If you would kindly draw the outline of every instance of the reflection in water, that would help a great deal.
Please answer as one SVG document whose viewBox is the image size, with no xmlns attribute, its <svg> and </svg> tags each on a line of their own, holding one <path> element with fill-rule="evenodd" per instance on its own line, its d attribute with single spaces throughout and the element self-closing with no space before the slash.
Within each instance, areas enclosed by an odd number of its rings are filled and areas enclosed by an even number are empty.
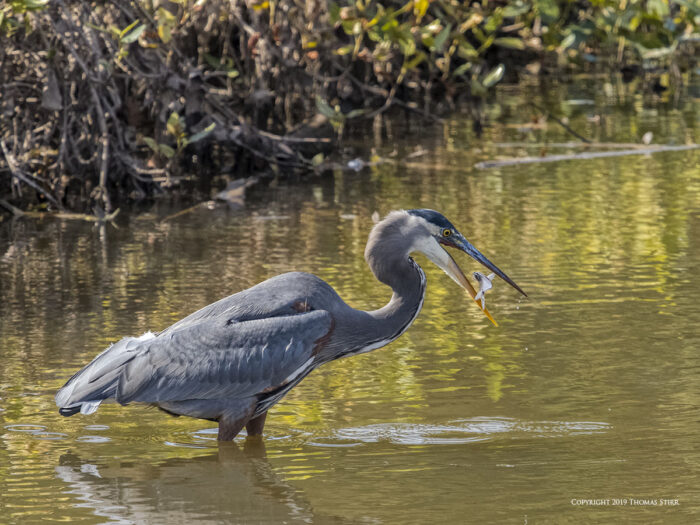
<svg viewBox="0 0 700 525">
<path fill-rule="evenodd" d="M 328 511 L 315 510 L 305 492 L 285 479 L 295 472 L 319 472 L 319 468 L 332 468 L 339 456 L 317 456 L 313 448 L 339 449 L 382 442 L 413 447 L 419 445 L 465 445 L 498 440 L 524 440 L 530 448 L 535 441 L 544 438 L 566 438 L 606 433 L 610 425 L 593 422 L 532 422 L 506 418 L 478 417 L 442 425 L 380 424 L 334 430 L 327 436 L 319 432 L 273 437 L 267 442 L 276 447 L 276 455 L 284 460 L 284 465 L 274 467 L 268 459 L 264 440 L 247 438 L 230 443 L 215 443 L 216 428 L 191 432 L 187 441 L 169 445 L 186 448 L 198 446 L 207 450 L 204 455 L 191 457 L 173 457 L 160 461 L 136 458 L 125 460 L 98 458 L 90 460 L 85 452 L 68 452 L 61 455 L 54 475 L 66 485 L 60 492 L 70 496 L 73 507 L 88 510 L 95 516 L 108 519 L 110 523 L 211 523 L 243 521 L 247 523 L 373 523 L 372 509 L 364 509 L 356 521 L 343 518 Z M 429 477 L 434 469 L 441 464 L 440 455 L 436 455 L 422 466 L 396 450 L 386 450 L 381 456 L 393 459 L 378 471 L 366 463 L 367 487 L 373 487 L 390 472 L 411 470 Z M 362 463 L 376 455 L 371 449 L 348 458 L 343 462 L 351 467 L 356 461 Z M 518 465 L 495 462 L 489 469 L 533 465 L 531 458 L 517 461 Z M 456 457 L 468 458 L 473 454 L 466 451 Z M 595 460 L 587 459 L 584 464 L 589 466 Z M 311 463 L 306 470 L 299 463 Z M 333 495 L 342 499 L 342 492 Z"/>
<path fill-rule="evenodd" d="M 245 440 L 242 450 L 236 443 L 222 444 L 216 453 L 190 458 L 175 458 L 155 463 L 131 461 L 117 464 L 97 464 L 73 453 L 63 454 L 55 468 L 56 476 L 68 486 L 62 491 L 79 501 L 75 506 L 90 509 L 95 515 L 109 519 L 111 523 L 162 523 L 177 524 L 235 522 L 239 519 L 248 523 L 281 523 L 285 522 L 318 523 L 319 519 L 301 493 L 278 476 L 267 459 L 264 444 L 259 440 Z"/>
</svg>

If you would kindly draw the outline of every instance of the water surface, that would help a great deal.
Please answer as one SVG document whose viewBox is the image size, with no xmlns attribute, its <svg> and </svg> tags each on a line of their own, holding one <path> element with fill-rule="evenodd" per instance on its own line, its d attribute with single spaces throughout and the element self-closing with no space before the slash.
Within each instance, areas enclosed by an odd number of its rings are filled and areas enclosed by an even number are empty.
<svg viewBox="0 0 700 525">
<path fill-rule="evenodd" d="M 540 144 L 572 140 L 556 123 L 532 127 L 527 101 L 537 97 L 586 135 L 600 141 L 637 142 L 649 130 L 657 143 L 700 143 L 697 100 L 667 101 L 629 95 L 622 86 L 589 86 L 585 82 L 541 96 L 539 88 L 503 88 L 487 111 L 491 124 L 480 139 L 460 112 L 432 126 L 399 115 L 361 130 L 347 141 L 345 160 L 375 154 L 392 160 L 357 172 L 338 170 L 329 178 L 250 192 L 244 209 L 202 208 L 170 220 L 161 220 L 177 210 L 163 203 L 121 217 L 118 228 L 71 221 L 5 221 L 0 228 L 0 522 L 151 523 L 537 523 L 692 523 L 700 518 L 700 356 L 700 154 L 696 151 L 477 170 L 474 163 L 500 157 L 573 151 Z M 418 207 L 439 209 L 531 296 L 522 300 L 502 282 L 496 282 L 487 303 L 501 326 L 493 327 L 452 281 L 419 255 L 429 281 L 424 309 L 410 331 L 385 349 L 327 365 L 309 376 L 269 413 L 264 444 L 240 440 L 218 447 L 213 423 L 169 416 L 147 407 L 105 405 L 94 416 L 59 417 L 52 395 L 74 371 L 119 337 L 161 329 L 202 306 L 284 271 L 303 270 L 321 275 L 355 308 L 375 309 L 389 300 L 389 290 L 378 284 L 364 263 L 363 251 L 373 212 Z M 455 255 L 466 273 L 480 269 L 465 256 Z M 608 505 L 582 506 L 583 499 L 612 500 Z M 661 499 L 678 500 L 678 506 L 661 506 Z M 424 153 L 401 163 L 409 154 L 422 149 Z"/>
</svg>

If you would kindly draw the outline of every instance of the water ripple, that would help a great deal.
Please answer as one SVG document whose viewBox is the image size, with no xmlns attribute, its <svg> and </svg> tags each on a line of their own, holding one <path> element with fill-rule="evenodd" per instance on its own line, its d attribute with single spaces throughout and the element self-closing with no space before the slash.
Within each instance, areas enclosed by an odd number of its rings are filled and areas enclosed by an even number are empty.
<svg viewBox="0 0 700 525">
<path fill-rule="evenodd" d="M 363 443 L 386 442 L 403 445 L 448 444 L 463 444 L 501 439 L 554 438 L 605 433 L 612 429 L 611 425 L 603 422 L 525 421 L 512 418 L 499 418 L 477 417 L 472 419 L 456 420 L 444 425 L 427 425 L 403 423 L 380 424 L 347 428 L 336 430 L 328 439 L 316 438 L 309 445 L 326 447 L 353 446 Z"/>
<path fill-rule="evenodd" d="M 33 434 L 37 439 L 52 440 L 63 440 L 68 438 L 68 434 L 57 432 L 51 432 L 45 431 L 47 432 L 41 431 L 43 432 L 34 432 Z"/>
<path fill-rule="evenodd" d="M 29 424 L 10 424 L 3 427 L 7 430 L 14 432 L 21 432 L 34 434 L 46 432 L 46 426 L 41 425 Z"/>
<path fill-rule="evenodd" d="M 86 430 L 95 431 L 108 430 L 110 427 L 107 425 L 94 424 L 90 425 L 85 425 L 84 428 Z"/>
<path fill-rule="evenodd" d="M 111 438 L 103 436 L 91 435 L 85 435 L 77 438 L 76 437 L 76 441 L 80 442 L 93 443 L 103 443 L 110 442 Z"/>
</svg>

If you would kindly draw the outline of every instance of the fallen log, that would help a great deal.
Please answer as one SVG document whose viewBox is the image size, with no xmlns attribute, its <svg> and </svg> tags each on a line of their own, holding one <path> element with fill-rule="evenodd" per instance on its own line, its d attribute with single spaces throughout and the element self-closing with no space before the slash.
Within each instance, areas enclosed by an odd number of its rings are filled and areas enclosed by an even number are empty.
<svg viewBox="0 0 700 525">
<path fill-rule="evenodd" d="M 481 162 L 475 164 L 475 168 L 480 169 L 485 169 L 503 167 L 516 165 L 564 161 L 571 160 L 590 160 L 600 158 L 653 154 L 662 152 L 683 151 L 700 148 L 700 144 L 689 144 L 691 145 L 674 146 L 670 145 L 666 146 L 650 146 L 641 148 L 610 151 L 602 151 L 555 155 L 550 155 L 538 157 L 523 157 Z"/>
</svg>

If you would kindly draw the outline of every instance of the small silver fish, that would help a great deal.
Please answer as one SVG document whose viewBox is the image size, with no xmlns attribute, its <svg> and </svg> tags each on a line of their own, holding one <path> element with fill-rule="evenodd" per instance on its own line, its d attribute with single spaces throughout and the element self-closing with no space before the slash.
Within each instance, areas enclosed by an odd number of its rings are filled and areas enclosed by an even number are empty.
<svg viewBox="0 0 700 525">
<path fill-rule="evenodd" d="M 495 273 L 492 273 L 487 276 L 482 273 L 477 271 L 473 273 L 474 279 L 479 283 L 480 287 L 479 291 L 475 297 L 475 300 L 481 300 L 482 310 L 485 309 L 485 293 L 493 287 L 492 282 L 493 278 L 495 277 Z"/>
</svg>

